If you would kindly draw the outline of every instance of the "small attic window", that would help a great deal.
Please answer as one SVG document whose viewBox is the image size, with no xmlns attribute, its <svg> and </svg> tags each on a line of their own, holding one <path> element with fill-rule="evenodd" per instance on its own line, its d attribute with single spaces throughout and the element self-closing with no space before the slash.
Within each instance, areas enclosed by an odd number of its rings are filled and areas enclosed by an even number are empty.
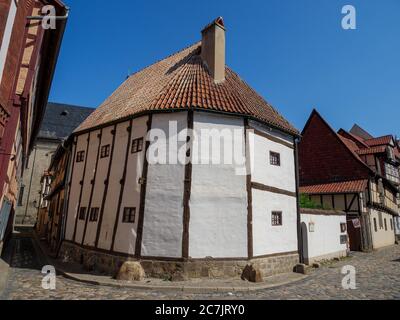
<svg viewBox="0 0 400 320">
<path fill-rule="evenodd" d="M 68 115 L 68 111 L 67 110 L 63 110 L 60 114 L 62 116 L 67 116 Z"/>
</svg>

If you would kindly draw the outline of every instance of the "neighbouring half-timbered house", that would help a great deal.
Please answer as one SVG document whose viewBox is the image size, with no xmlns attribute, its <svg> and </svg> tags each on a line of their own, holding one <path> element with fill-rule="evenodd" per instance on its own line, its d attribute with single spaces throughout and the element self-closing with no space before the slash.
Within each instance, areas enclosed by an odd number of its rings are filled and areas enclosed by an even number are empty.
<svg viewBox="0 0 400 320">
<path fill-rule="evenodd" d="M 0 7 L 0 254 L 2 244 L 13 229 L 14 214 L 18 201 L 18 194 L 23 172 L 35 142 L 44 115 L 66 23 L 68 16 L 68 8 L 59 0 L 0 0 Z M 54 9 L 52 14 L 56 15 L 54 28 L 43 27 L 42 20 L 49 5 Z"/>
<path fill-rule="evenodd" d="M 106 271 L 115 271 L 124 260 L 131 259 L 140 262 L 148 276 L 179 275 L 194 277 L 224 277 L 240 275 L 244 267 L 249 263 L 256 265 L 263 275 L 291 271 L 298 261 L 298 231 L 299 213 L 297 208 L 296 187 L 295 141 L 299 133 L 285 119 L 231 70 L 225 64 L 225 28 L 221 17 L 202 30 L 202 41 L 132 75 L 75 131 L 73 138 L 71 170 L 64 238 L 59 257 L 79 261 L 88 267 Z M 204 144 L 203 137 L 219 140 L 222 136 L 224 145 L 232 145 L 234 158 L 245 158 L 240 169 L 233 161 L 219 162 L 214 151 L 219 153 L 224 147 L 217 144 Z M 166 148 L 158 150 L 158 155 L 165 154 L 170 161 L 151 161 L 152 148 L 157 142 Z M 187 163 L 171 161 L 183 150 Z M 198 154 L 200 149 L 213 152 Z M 159 133 L 157 140 L 151 137 Z"/>
<path fill-rule="evenodd" d="M 394 218 L 399 215 L 399 153 L 392 136 L 374 138 L 361 128 L 356 126 L 349 132 L 341 129 L 336 133 L 315 109 L 311 115 L 302 133 L 302 138 L 299 144 L 299 158 L 300 192 L 306 194 L 316 203 L 326 208 L 345 211 L 347 215 L 347 225 L 351 250 L 370 250 L 394 244 Z"/>
</svg>

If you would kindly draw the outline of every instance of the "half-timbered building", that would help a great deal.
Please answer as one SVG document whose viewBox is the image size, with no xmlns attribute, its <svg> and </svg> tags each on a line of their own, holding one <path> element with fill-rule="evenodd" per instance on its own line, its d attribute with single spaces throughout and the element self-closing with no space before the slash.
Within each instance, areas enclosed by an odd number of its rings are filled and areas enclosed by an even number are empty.
<svg viewBox="0 0 400 320">
<path fill-rule="evenodd" d="M 73 158 L 69 180 L 70 185 L 63 241 L 60 252 L 61 258 L 83 262 L 85 266 L 103 271 L 115 271 L 123 261 L 130 259 L 140 261 L 148 276 L 179 275 L 194 277 L 223 277 L 240 275 L 244 267 L 250 263 L 259 267 L 263 275 L 291 271 L 298 260 L 298 227 L 299 215 L 296 198 L 295 141 L 299 132 L 225 64 L 225 28 L 221 17 L 207 26 L 202 32 L 202 41 L 166 58 L 130 76 L 74 133 L 72 150 Z M 222 131 L 238 133 L 223 141 L 234 146 L 233 157 L 245 157 L 240 171 L 234 162 L 215 163 L 215 153 L 199 155 L 193 151 L 201 149 L 202 137 L 220 139 Z M 165 142 L 167 147 L 161 151 L 168 159 L 176 158 L 183 146 L 188 162 L 151 162 L 152 134 L 160 131 L 166 134 L 157 138 L 159 143 Z M 222 147 L 208 144 L 205 149 L 220 152 Z M 193 130 L 193 135 L 186 133 L 187 128 Z"/>
<path fill-rule="evenodd" d="M 316 203 L 326 208 L 345 211 L 347 215 L 347 225 L 351 250 L 370 250 L 394 244 L 394 218 L 399 215 L 399 169 L 400 161 L 398 150 L 395 141 L 391 135 L 375 138 L 358 126 L 354 126 L 350 132 L 341 129 L 336 133 L 315 109 L 311 115 L 302 133 L 302 138 L 299 144 L 299 154 L 300 192 L 306 194 Z"/>
</svg>

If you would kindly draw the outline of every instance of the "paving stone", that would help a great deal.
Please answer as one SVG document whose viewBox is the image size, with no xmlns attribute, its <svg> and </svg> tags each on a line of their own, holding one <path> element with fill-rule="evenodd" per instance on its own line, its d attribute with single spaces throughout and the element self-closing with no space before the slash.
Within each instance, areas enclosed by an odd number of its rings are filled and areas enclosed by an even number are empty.
<svg viewBox="0 0 400 320">
<path fill-rule="evenodd" d="M 298 282 L 282 286 L 259 291 L 223 293 L 203 293 L 195 294 L 179 291 L 170 291 L 138 290 L 123 287 L 119 288 L 86 284 L 67 279 L 57 275 L 56 290 L 46 290 L 42 288 L 41 259 L 38 255 L 30 239 L 13 239 L 14 252 L 10 266 L 6 287 L 4 292 L 0 299 L 21 300 L 29 299 L 34 300 L 46 299 L 53 300 L 115 300 L 182 299 L 186 300 L 191 299 L 252 299 L 261 300 L 266 299 L 271 300 L 292 299 L 321 299 L 325 300 L 330 299 L 348 300 L 361 299 L 393 299 L 400 300 L 400 246 L 393 246 L 369 253 L 352 252 L 352 258 L 326 264 L 312 271 L 308 277 Z M 351 265 L 356 269 L 356 290 L 346 290 L 342 288 L 342 280 L 344 276 L 341 272 L 342 266 Z"/>
</svg>

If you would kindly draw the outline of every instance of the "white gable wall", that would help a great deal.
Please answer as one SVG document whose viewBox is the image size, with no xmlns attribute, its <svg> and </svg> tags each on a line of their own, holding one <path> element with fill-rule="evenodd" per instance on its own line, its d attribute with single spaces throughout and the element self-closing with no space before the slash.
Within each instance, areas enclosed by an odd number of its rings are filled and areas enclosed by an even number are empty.
<svg viewBox="0 0 400 320">
<path fill-rule="evenodd" d="M 107 192 L 103 218 L 99 240 L 98 247 L 106 250 L 110 250 L 112 242 L 112 239 L 116 216 L 121 186 L 120 182 L 123 176 L 124 165 L 129 135 L 128 128 L 131 122 L 127 121 L 117 125 L 116 132 L 114 152 L 109 180 L 109 186 Z"/>
<path fill-rule="evenodd" d="M 293 252 L 298 250 L 297 227 L 297 203 L 295 197 L 273 193 L 265 191 L 253 189 L 252 192 L 253 214 L 253 252 L 254 256 L 258 256 L 281 253 Z M 282 226 L 272 226 L 272 211 L 282 211 Z"/>
<path fill-rule="evenodd" d="M 85 151 L 85 162 L 87 157 L 86 171 L 85 173 L 82 191 L 82 195 L 80 207 L 85 207 L 86 211 L 85 220 L 80 220 L 78 215 L 78 221 L 76 231 L 76 237 L 75 239 L 77 243 L 81 243 L 82 241 L 86 220 L 89 215 L 89 203 L 92 186 L 91 182 L 94 177 L 95 171 L 98 148 L 100 142 L 98 136 L 100 132 L 99 130 L 95 130 L 90 133 L 89 147 L 86 155 Z"/>
<path fill-rule="evenodd" d="M 114 250 L 118 252 L 127 253 L 132 255 L 135 253 L 136 235 L 140 203 L 140 197 L 141 185 L 139 184 L 139 180 L 142 176 L 145 153 L 145 143 L 147 131 L 147 124 L 148 116 L 134 119 L 132 125 L 133 129 L 132 134 L 132 140 L 140 138 L 143 138 L 144 142 L 142 151 L 137 153 L 132 153 L 130 149 L 129 151 L 124 191 L 122 199 L 119 218 L 114 247 Z M 123 213 L 125 207 L 136 208 L 135 223 L 123 223 Z"/>
<path fill-rule="evenodd" d="M 184 179 L 185 173 L 185 164 L 149 164 L 148 170 L 147 181 L 142 244 L 142 256 L 159 257 L 167 257 L 178 258 L 182 257 L 183 210 Z M 187 128 L 187 112 L 180 112 L 178 113 L 154 114 L 152 120 L 152 129 L 160 129 L 167 134 L 166 138 L 169 139 L 169 121 L 177 121 L 177 132 Z"/>
<path fill-rule="evenodd" d="M 250 132 L 249 134 L 254 138 L 254 166 L 252 169 L 252 181 L 258 183 L 292 192 L 296 192 L 295 171 L 294 149 L 288 147 L 282 144 L 275 142 L 260 135 L 254 134 Z M 255 122 L 251 122 L 252 127 L 287 143 L 293 144 L 293 138 L 286 136 L 275 131 L 271 131 L 260 125 Z M 275 166 L 270 164 L 270 152 L 272 151 L 280 154 L 281 166 Z"/>
<path fill-rule="evenodd" d="M 189 251 L 189 256 L 193 258 L 200 258 L 211 257 L 216 258 L 247 257 L 247 200 L 246 175 L 236 175 L 234 164 L 218 165 L 194 164 L 192 168 L 192 180 L 190 206 Z M 235 141 L 231 140 L 227 142 L 243 147 L 235 148 L 234 152 L 240 156 L 244 155 L 245 146 L 244 137 L 244 122 L 242 118 L 231 117 L 199 112 L 194 112 L 194 130 L 199 138 L 201 129 L 214 129 L 221 130 L 226 129 L 235 130 L 241 130 L 240 140 Z M 200 140 L 196 139 L 193 144 L 194 150 L 199 150 Z M 222 154 L 223 144 L 221 143 L 220 148 L 215 147 L 212 151 Z"/>
<path fill-rule="evenodd" d="M 101 146 L 110 145 L 110 156 L 106 158 L 101 158 L 99 157 L 96 176 L 96 180 L 94 186 L 91 208 L 99 208 L 101 211 L 101 208 L 105 186 L 105 181 L 107 178 L 108 169 L 111 158 L 111 151 L 113 138 L 112 131 L 115 127 L 111 126 L 102 129 Z M 85 238 L 84 245 L 89 246 L 94 246 L 96 237 L 98 224 L 99 220 L 94 222 L 88 221 L 86 234 Z"/>
<path fill-rule="evenodd" d="M 85 162 L 76 162 L 76 157 L 77 152 L 81 151 L 85 151 L 85 158 L 86 154 L 87 142 L 88 134 L 84 134 L 77 137 L 77 144 L 73 147 L 72 154 L 76 156 L 71 162 L 71 165 L 73 165 L 73 171 L 71 177 L 71 184 L 69 197 L 68 214 L 65 239 L 72 241 L 74 233 L 75 226 L 75 222 L 77 218 L 78 213 L 79 199 L 81 187 L 80 182 L 83 178 L 84 166 Z"/>
</svg>

